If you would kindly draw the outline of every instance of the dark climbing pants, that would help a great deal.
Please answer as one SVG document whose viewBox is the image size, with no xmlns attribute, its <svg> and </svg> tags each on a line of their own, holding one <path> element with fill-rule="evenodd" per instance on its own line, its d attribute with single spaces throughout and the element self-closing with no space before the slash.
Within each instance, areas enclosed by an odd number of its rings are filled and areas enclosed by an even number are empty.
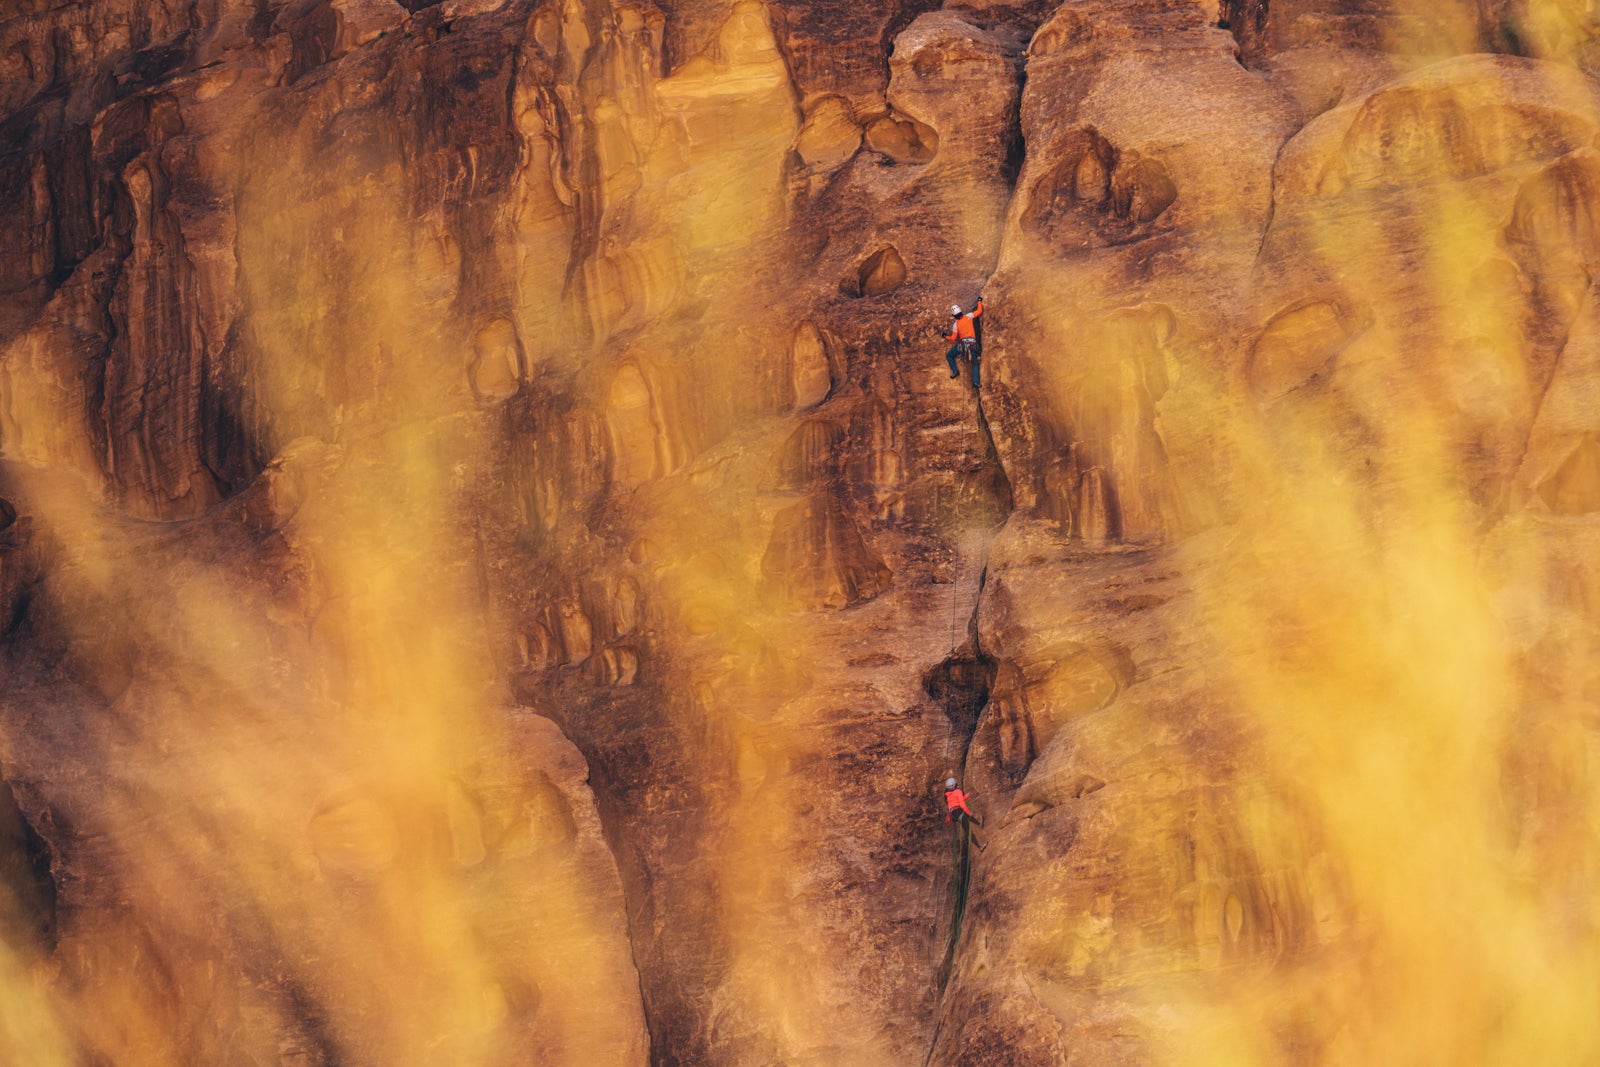
<svg viewBox="0 0 1600 1067">
<path fill-rule="evenodd" d="M 962 339 L 949 349 L 946 356 L 952 377 L 956 377 L 959 373 L 956 362 L 958 357 L 964 357 L 969 360 L 972 384 L 976 389 L 980 384 L 980 366 L 981 352 L 975 341 L 968 339 Z"/>
</svg>

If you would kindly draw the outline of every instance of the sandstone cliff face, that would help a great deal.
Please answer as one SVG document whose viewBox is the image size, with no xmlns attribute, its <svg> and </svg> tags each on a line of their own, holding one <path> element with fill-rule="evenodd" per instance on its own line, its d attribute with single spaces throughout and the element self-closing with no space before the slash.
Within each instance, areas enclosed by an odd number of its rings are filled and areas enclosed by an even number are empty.
<svg viewBox="0 0 1600 1067">
<path fill-rule="evenodd" d="M 329 0 L 178 4 L 109 0 L 0 15 L 0 612 L 7 681 L 0 699 L 0 993 L 28 1010 L 0 1027 L 5 1059 L 33 1063 L 1265 1064 L 1583 1062 L 1594 1056 L 1595 654 L 1598 649 L 1595 201 L 1600 182 L 1596 23 L 1584 4 L 1196 0 L 860 4 L 742 0 Z M 982 291 L 988 302 L 982 391 L 949 380 L 934 326 Z M 936 785 L 953 772 L 976 790 L 987 844 L 960 893 Z"/>
</svg>

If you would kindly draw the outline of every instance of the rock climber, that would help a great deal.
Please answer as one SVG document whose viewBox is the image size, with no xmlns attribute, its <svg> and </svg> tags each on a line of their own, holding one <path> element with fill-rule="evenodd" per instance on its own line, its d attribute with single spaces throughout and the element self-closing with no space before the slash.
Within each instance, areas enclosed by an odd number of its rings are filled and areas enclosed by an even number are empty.
<svg viewBox="0 0 1600 1067">
<path fill-rule="evenodd" d="M 959 826 L 964 828 L 981 850 L 985 847 L 971 831 L 970 823 L 974 821 L 981 826 L 983 821 L 971 811 L 967 804 L 971 795 L 960 789 L 957 779 L 952 777 L 945 780 L 945 798 L 947 806 L 946 822 L 954 822 Z"/>
<path fill-rule="evenodd" d="M 952 322 L 944 338 L 953 343 L 946 356 L 952 380 L 959 376 L 956 362 L 958 357 L 965 357 L 970 364 L 972 386 L 976 389 L 980 384 L 980 368 L 981 350 L 978 319 L 983 315 L 983 298 L 980 294 L 972 311 L 965 313 L 959 305 L 951 305 Z"/>
</svg>

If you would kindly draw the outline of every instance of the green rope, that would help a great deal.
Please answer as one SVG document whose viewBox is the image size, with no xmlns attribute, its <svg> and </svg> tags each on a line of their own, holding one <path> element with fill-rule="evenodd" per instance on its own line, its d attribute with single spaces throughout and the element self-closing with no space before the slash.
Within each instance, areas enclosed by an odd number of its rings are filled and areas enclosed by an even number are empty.
<svg viewBox="0 0 1600 1067">
<path fill-rule="evenodd" d="M 952 869 L 951 882 L 953 913 L 950 937 L 939 974 L 939 985 L 942 990 L 950 977 L 959 940 L 962 930 L 970 877 L 970 854 L 971 828 L 967 820 L 957 820 L 953 822 L 952 847 Z"/>
</svg>

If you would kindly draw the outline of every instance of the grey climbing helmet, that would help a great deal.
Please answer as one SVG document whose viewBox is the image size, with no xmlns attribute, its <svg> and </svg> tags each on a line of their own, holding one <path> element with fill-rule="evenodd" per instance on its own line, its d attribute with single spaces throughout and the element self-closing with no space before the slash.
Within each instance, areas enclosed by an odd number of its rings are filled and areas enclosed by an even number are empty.
<svg viewBox="0 0 1600 1067">
<path fill-rule="evenodd" d="M 955 789 L 958 785 L 957 779 L 953 778 L 946 779 L 945 785 L 947 789 Z"/>
</svg>

